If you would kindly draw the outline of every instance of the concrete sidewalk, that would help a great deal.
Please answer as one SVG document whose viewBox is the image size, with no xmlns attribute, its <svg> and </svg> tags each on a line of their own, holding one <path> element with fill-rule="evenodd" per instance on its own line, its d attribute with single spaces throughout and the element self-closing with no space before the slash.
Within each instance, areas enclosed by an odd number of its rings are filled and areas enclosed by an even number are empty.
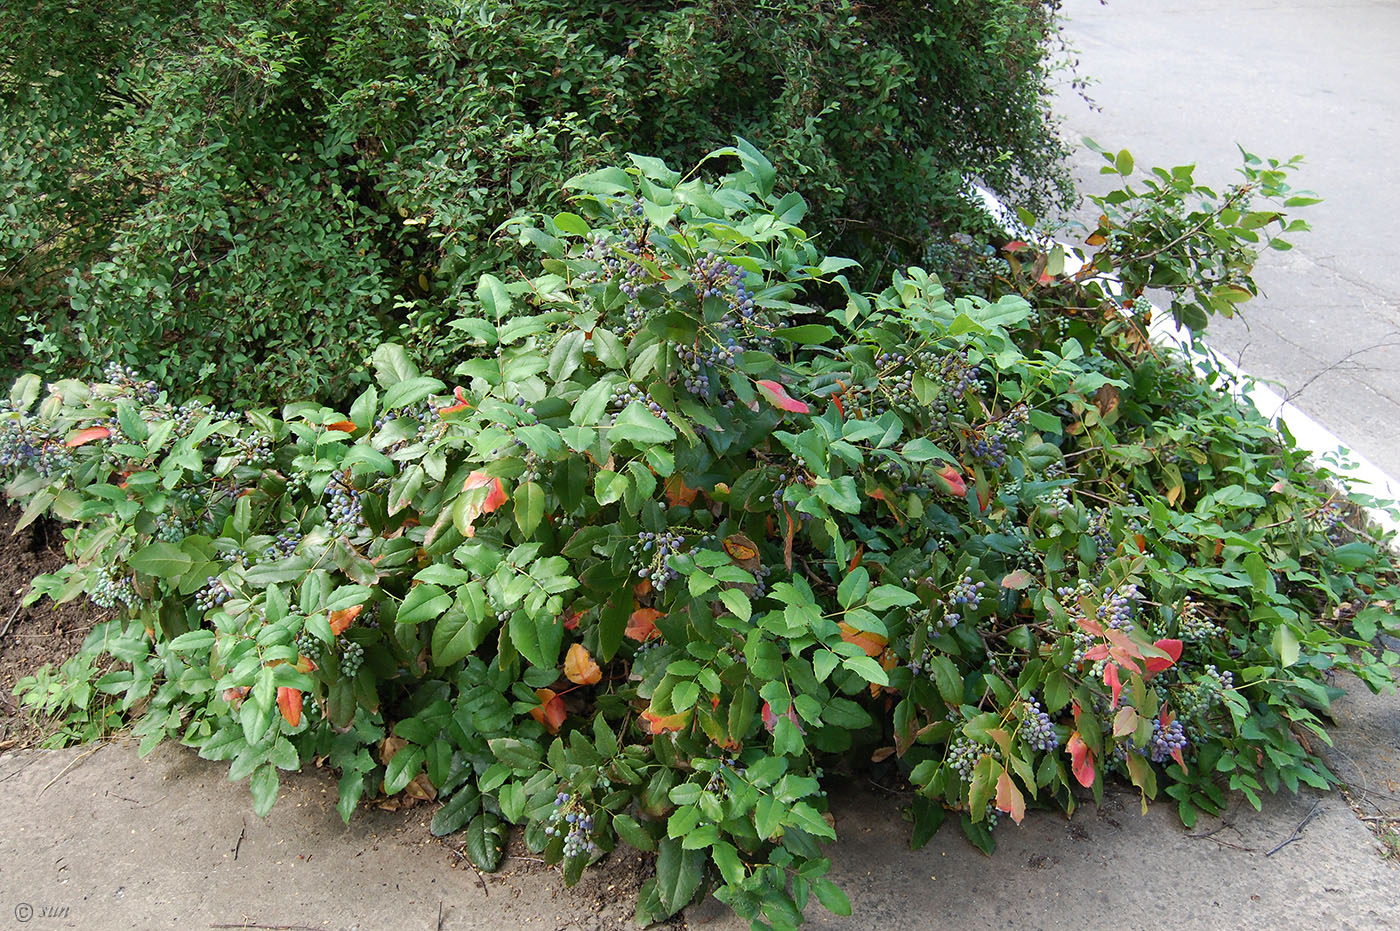
<svg viewBox="0 0 1400 931">
<path fill-rule="evenodd" d="M 1240 159 L 1236 144 L 1261 157 L 1307 156 L 1294 184 L 1326 198 L 1322 204 L 1296 211 L 1315 228 L 1293 238 L 1295 250 L 1265 255 L 1254 275 L 1266 296 L 1244 306 L 1244 321 L 1212 320 L 1207 335 L 1214 346 L 1257 377 L 1279 382 L 1282 393 L 1392 475 L 1400 474 L 1400 264 L 1395 259 L 1395 221 L 1400 215 L 1400 175 L 1393 167 L 1400 139 L 1400 0 L 1281 0 L 1239 3 L 1199 0 L 1065 0 L 1067 38 L 1078 50 L 1077 72 L 1097 81 L 1088 91 L 1098 110 L 1063 86 L 1056 104 L 1068 140 L 1089 136 L 1108 149 L 1128 148 L 1139 166 L 1197 164 L 1197 180 L 1218 189 L 1235 180 Z M 1099 157 L 1084 150 L 1075 159 L 1081 190 L 1103 192 L 1111 180 L 1098 175 Z"/>
<path fill-rule="evenodd" d="M 432 806 L 396 813 L 362 809 L 347 827 L 334 811 L 335 783 L 323 772 L 293 776 L 268 819 L 252 816 L 246 786 L 227 783 L 225 764 L 205 763 L 188 750 L 166 746 L 142 762 L 129 743 L 95 751 L 12 752 L 0 758 L 0 929 L 186 929 L 240 926 L 371 931 L 375 929 L 498 929 L 512 926 L 607 931 L 626 929 L 646 865 L 638 855 L 616 855 L 570 890 L 515 842 L 502 874 L 479 876 L 425 830 Z M 840 920 L 811 905 L 814 928 L 855 929 L 1192 929 L 1284 927 L 1307 930 L 1400 928 L 1399 872 L 1339 794 L 1271 797 L 1260 814 L 1239 803 L 1222 819 L 1204 819 L 1187 832 L 1168 803 L 1141 814 L 1135 792 L 1114 789 L 1101 809 L 1087 804 L 1070 819 L 1053 812 L 1032 812 L 1021 827 L 1008 822 L 997 829 L 998 851 L 989 859 L 965 841 L 951 820 L 922 851 L 912 852 L 896 799 L 869 785 L 847 785 L 832 796 L 840 842 L 833 848 L 834 874 L 853 900 L 854 917 Z M 1400 800 L 1400 698 L 1361 692 L 1339 702 L 1334 765 L 1374 810 L 1393 813 Z M 686 927 L 738 931 L 748 926 L 712 900 L 686 913 Z"/>
</svg>

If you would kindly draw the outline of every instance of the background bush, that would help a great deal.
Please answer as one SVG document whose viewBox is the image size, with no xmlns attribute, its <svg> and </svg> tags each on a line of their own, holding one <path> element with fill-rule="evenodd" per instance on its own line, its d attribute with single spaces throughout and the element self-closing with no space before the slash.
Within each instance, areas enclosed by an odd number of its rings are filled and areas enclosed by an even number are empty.
<svg viewBox="0 0 1400 931">
<path fill-rule="evenodd" d="M 17 380 L 0 421 L 0 462 L 30 521 L 46 511 L 65 520 L 69 566 L 34 582 L 33 597 L 89 597 L 125 610 L 92 633 L 64 688 L 41 676 L 23 684 L 27 705 L 96 722 L 129 713 L 144 750 L 177 739 L 249 779 L 256 812 L 274 805 L 280 772 L 323 759 L 338 770 L 344 817 L 369 793 L 438 801 L 434 831 L 464 830 L 473 861 L 494 868 L 509 823 L 570 881 L 619 841 L 658 854 L 637 905 L 643 923 L 672 913 L 708 889 L 760 928 L 795 928 L 812 897 L 838 913 L 850 905 L 826 876 L 826 774 L 892 758 L 913 787 L 912 843 L 923 844 L 951 814 L 971 841 L 990 853 L 999 818 L 1021 819 L 1031 804 L 1071 809 L 1114 777 L 1172 800 L 1187 823 L 1229 801 L 1333 780 L 1314 752 L 1342 669 L 1379 688 L 1398 657 L 1371 644 L 1379 630 L 1396 631 L 1394 568 L 1387 552 L 1350 529 L 1304 455 L 1255 412 L 1241 410 L 1141 339 L 1141 314 L 1043 252 L 1010 243 L 996 301 L 951 294 L 919 267 L 874 293 L 842 286 L 850 260 L 826 255 L 803 229 L 803 198 L 776 190 L 774 166 L 745 144 L 714 157 L 743 167 L 712 185 L 644 157 L 574 179 L 575 211 L 508 224 L 539 258 L 529 272 L 479 279 L 476 312 L 456 320 L 464 353 L 455 384 L 421 372 L 396 344 L 375 351 L 374 380 L 344 412 L 311 401 L 244 415 L 170 398 L 128 370 L 98 382 Z M 1240 196 L 1200 222 L 1251 234 L 1288 228 L 1281 214 L 1250 218 Z M 1141 241 L 1126 211 L 1104 247 Z M 1281 196 L 1281 173 L 1271 165 L 1251 177 Z M 1190 252 L 1165 261 L 1172 274 L 1191 267 Z"/>
<path fill-rule="evenodd" d="M 689 165 L 738 133 L 761 146 L 810 199 L 815 221 L 834 236 L 828 247 L 867 261 L 869 275 L 886 278 L 898 261 L 916 259 L 935 216 L 952 217 L 966 173 L 980 175 L 1008 196 L 1035 204 L 1064 197 L 1065 177 L 1043 104 L 1053 6 L 1034 0 L 903 2 L 491 2 L 464 5 L 390 0 L 76 4 L 37 0 L 0 11 L 0 359 L 12 376 L 22 367 L 53 376 L 96 374 L 110 360 L 130 365 L 183 394 L 206 390 L 237 405 L 313 396 L 339 402 L 365 383 L 364 362 L 377 341 L 397 335 L 423 363 L 445 366 L 456 334 L 442 324 L 472 306 L 478 274 L 508 262 L 512 248 L 491 238 L 498 224 L 517 213 L 560 205 L 560 180 L 639 150 Z"/>
</svg>

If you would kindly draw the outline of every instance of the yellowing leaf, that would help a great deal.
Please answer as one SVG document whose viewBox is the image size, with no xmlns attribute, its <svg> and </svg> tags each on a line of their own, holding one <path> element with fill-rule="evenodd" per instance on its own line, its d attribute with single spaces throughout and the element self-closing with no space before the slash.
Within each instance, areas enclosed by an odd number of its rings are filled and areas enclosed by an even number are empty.
<svg viewBox="0 0 1400 931">
<path fill-rule="evenodd" d="M 599 666 L 592 658 L 588 650 L 582 644 L 576 643 L 571 645 L 567 653 L 564 665 L 565 677 L 576 685 L 590 685 L 598 683 L 602 677 L 602 672 Z"/>
</svg>

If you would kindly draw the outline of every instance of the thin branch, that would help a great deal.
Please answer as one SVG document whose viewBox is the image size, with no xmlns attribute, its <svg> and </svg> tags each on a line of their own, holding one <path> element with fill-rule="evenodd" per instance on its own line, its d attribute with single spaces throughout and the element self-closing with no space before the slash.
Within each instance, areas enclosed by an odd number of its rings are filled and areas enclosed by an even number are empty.
<svg viewBox="0 0 1400 931">
<path fill-rule="evenodd" d="M 1289 844 L 1298 839 L 1304 827 L 1320 813 L 1320 799 L 1315 801 L 1309 812 L 1299 823 L 1294 829 L 1291 835 L 1285 840 L 1266 853 L 1266 857 L 1271 856 Z"/>
</svg>

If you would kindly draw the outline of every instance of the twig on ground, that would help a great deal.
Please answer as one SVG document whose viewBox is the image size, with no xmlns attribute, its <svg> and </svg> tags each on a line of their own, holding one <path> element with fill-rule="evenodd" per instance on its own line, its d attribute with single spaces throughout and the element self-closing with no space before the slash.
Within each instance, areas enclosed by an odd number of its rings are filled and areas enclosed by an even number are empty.
<svg viewBox="0 0 1400 931">
<path fill-rule="evenodd" d="M 272 925 L 244 922 L 246 923 L 211 923 L 208 927 L 212 929 L 262 929 L 262 931 L 326 931 L 323 927 L 303 925 Z"/>
<path fill-rule="evenodd" d="M 436 931 L 442 931 L 444 919 L 443 903 L 440 899 L 439 905 L 437 922 L 436 927 Z"/>
<path fill-rule="evenodd" d="M 3 628 L 0 628 L 0 638 L 3 638 L 9 631 L 14 622 L 18 616 L 23 605 L 23 597 L 21 596 L 9 618 L 6 622 Z"/>
<path fill-rule="evenodd" d="M 52 779 L 40 790 L 39 795 L 40 797 L 55 783 L 85 759 L 93 754 L 102 748 L 103 744 L 98 744 L 80 754 Z"/>
<path fill-rule="evenodd" d="M 489 888 L 482 875 L 470 858 L 457 849 L 448 845 L 444 844 L 448 850 L 468 865 L 473 871 L 482 887 L 484 894 L 489 898 Z"/>
<path fill-rule="evenodd" d="M 1320 800 L 1316 800 L 1308 814 L 1302 819 L 1294 829 L 1291 835 L 1285 840 L 1266 853 L 1266 857 L 1271 856 L 1289 844 L 1298 839 L 1304 827 L 1320 813 Z"/>
<path fill-rule="evenodd" d="M 244 818 L 242 827 L 233 849 L 233 860 L 237 861 L 243 840 L 245 839 L 246 833 L 246 818 Z"/>
</svg>

